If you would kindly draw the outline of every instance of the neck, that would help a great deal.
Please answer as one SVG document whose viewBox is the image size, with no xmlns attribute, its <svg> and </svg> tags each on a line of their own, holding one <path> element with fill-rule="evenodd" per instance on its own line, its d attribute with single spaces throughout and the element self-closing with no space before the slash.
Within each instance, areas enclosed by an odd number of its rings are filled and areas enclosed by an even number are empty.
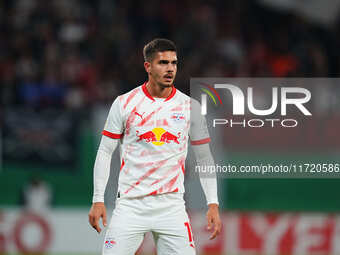
<svg viewBox="0 0 340 255">
<path fill-rule="evenodd" d="M 167 98 L 171 93 L 173 88 L 172 87 L 163 87 L 156 83 L 151 80 L 149 80 L 146 85 L 146 87 L 148 91 L 152 97 L 161 98 Z"/>
</svg>

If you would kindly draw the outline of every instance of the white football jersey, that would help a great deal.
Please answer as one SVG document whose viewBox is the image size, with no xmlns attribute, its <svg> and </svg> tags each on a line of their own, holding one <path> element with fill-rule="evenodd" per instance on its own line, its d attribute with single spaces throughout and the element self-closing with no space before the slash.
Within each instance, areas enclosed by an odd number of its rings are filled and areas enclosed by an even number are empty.
<svg viewBox="0 0 340 255">
<path fill-rule="evenodd" d="M 173 87 L 169 98 L 153 98 L 149 93 L 145 84 L 136 88 L 125 94 L 118 96 L 112 105 L 102 134 L 114 139 L 121 139 L 120 152 L 121 162 L 118 186 L 119 193 L 121 197 L 136 197 L 173 192 L 184 193 L 184 178 L 185 170 L 184 166 L 187 152 L 189 138 L 192 145 L 196 145 L 210 142 L 210 140 L 207 128 L 205 118 L 199 114 L 194 118 L 190 116 L 190 110 L 192 106 L 199 105 L 197 101 L 191 103 L 191 98 Z"/>
</svg>

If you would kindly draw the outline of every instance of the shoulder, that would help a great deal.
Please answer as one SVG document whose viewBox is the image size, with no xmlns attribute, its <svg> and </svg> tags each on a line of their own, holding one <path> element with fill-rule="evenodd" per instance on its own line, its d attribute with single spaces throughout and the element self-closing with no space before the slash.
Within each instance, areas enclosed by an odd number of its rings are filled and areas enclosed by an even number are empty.
<svg viewBox="0 0 340 255">
<path fill-rule="evenodd" d="M 141 88 L 142 86 L 141 85 L 125 93 L 118 96 L 117 99 L 121 102 L 119 103 L 123 103 L 127 101 L 128 100 L 132 100 L 136 95 L 141 94 L 142 89 Z"/>
<path fill-rule="evenodd" d="M 123 114 L 126 110 L 130 110 L 130 105 L 133 104 L 134 104 L 134 100 L 136 100 L 141 89 L 141 86 L 139 86 L 123 94 L 119 95 L 113 100 L 110 110 L 109 114 L 114 114 L 114 115 L 118 113 Z"/>
<path fill-rule="evenodd" d="M 190 104 L 190 101 L 191 103 L 192 98 L 178 89 L 176 87 L 176 98 L 178 101 L 182 101 L 188 104 Z"/>
<path fill-rule="evenodd" d="M 119 107 L 120 111 L 123 112 L 126 110 L 130 110 L 131 106 L 135 105 L 136 100 L 141 97 L 142 93 L 141 85 L 127 92 L 116 97 L 113 102 L 113 105 L 117 105 L 115 106 Z"/>
<path fill-rule="evenodd" d="M 181 101 L 182 100 L 191 105 L 191 107 L 198 108 L 200 108 L 200 102 L 197 100 L 193 98 L 188 95 L 177 89 L 176 93 L 178 93 L 178 97 Z"/>
<path fill-rule="evenodd" d="M 190 99 L 190 97 L 186 94 L 181 91 L 177 88 L 176 89 L 176 93 L 178 97 L 185 99 Z"/>
</svg>

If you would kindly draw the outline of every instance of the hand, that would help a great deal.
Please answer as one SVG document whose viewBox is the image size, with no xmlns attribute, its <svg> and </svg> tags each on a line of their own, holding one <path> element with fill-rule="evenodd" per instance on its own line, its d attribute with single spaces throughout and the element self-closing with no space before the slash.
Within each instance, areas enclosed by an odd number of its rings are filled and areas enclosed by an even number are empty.
<svg viewBox="0 0 340 255">
<path fill-rule="evenodd" d="M 106 209 L 104 203 L 102 202 L 95 202 L 97 203 L 93 203 L 89 213 L 89 222 L 92 227 L 99 233 L 101 232 L 101 229 L 99 225 L 99 219 L 102 218 L 102 221 L 105 228 L 107 224 L 106 211 Z"/>
<path fill-rule="evenodd" d="M 209 208 L 207 213 L 206 216 L 208 224 L 208 230 L 211 230 L 214 224 L 214 229 L 212 234 L 209 239 L 211 240 L 215 238 L 216 236 L 220 234 L 222 225 L 221 222 L 219 214 L 218 205 L 219 204 L 209 204 L 208 206 Z"/>
</svg>

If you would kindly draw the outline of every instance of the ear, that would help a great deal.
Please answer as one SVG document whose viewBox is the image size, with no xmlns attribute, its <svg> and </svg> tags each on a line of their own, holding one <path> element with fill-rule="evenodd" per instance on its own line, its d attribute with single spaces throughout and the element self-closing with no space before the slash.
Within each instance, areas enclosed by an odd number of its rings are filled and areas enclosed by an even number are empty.
<svg viewBox="0 0 340 255">
<path fill-rule="evenodd" d="M 151 63 L 149 62 L 144 62 L 144 67 L 146 72 L 149 73 L 151 72 Z"/>
</svg>

